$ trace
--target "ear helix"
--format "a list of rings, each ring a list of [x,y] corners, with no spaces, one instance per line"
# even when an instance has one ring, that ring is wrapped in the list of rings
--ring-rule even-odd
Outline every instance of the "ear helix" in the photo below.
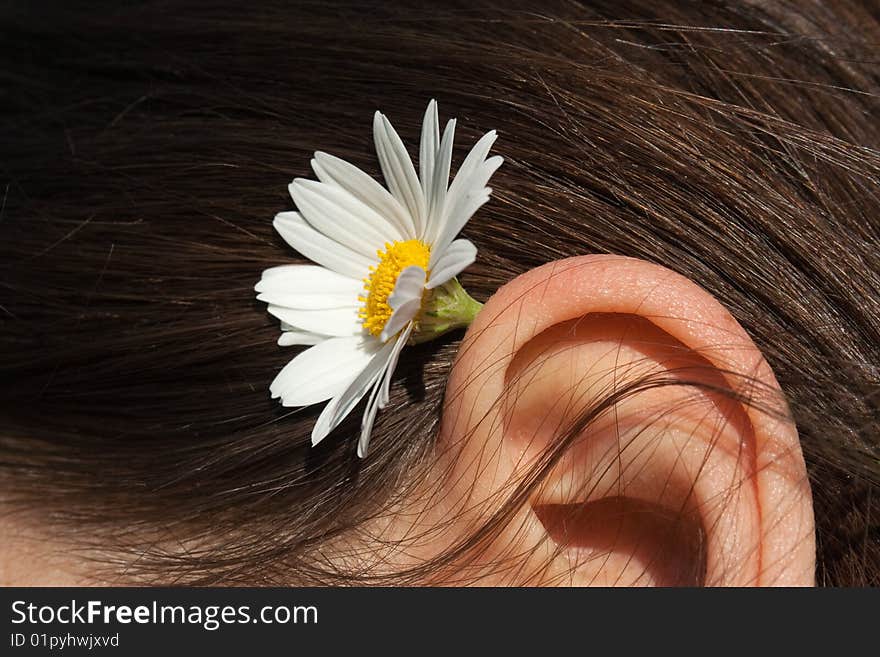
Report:
[[[784,401],[769,366],[742,328],[712,296],[687,279],[651,263],[615,256],[588,256],[551,263],[518,277],[489,300],[466,336],[448,384],[440,441],[456,459],[448,466],[461,474],[460,481],[475,479],[488,507],[560,444],[566,442],[521,516],[516,539],[544,545],[534,553],[566,562],[576,583],[629,584],[812,584],[814,564],[814,532],[809,487],[795,427],[786,417]],[[565,432],[574,420],[590,420],[566,438]]]

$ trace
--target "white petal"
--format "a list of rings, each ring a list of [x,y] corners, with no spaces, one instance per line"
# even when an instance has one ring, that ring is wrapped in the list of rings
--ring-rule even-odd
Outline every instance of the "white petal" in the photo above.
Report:
[[[454,189],[453,187],[461,174],[457,175],[447,195],[443,221],[443,225],[433,245],[432,260],[429,264],[432,268],[436,261],[481,205],[488,201],[491,189],[485,186],[491,176],[504,161],[500,156],[494,156],[485,161],[472,172],[466,182]]]
[[[390,397],[390,382],[394,371],[397,365],[401,351],[405,347],[413,329],[412,322],[407,326],[396,339],[394,349],[392,352],[386,372],[383,378],[382,390],[378,397],[378,405],[380,409],[384,409],[388,404]]]
[[[360,278],[354,279],[320,266],[300,264],[274,266],[263,271],[261,281],[255,286],[255,290],[259,292],[268,291],[271,285],[282,285],[308,288],[318,286],[329,291],[344,291],[348,283],[353,280],[360,280]]]
[[[403,269],[398,276],[394,289],[388,298],[388,304],[392,310],[395,310],[408,301],[421,299],[424,288],[426,273],[425,269],[414,264]]]
[[[357,305],[357,296],[363,293],[363,281],[346,277],[322,267],[311,265],[287,265],[265,270],[262,279],[256,284],[255,289],[258,293],[257,299],[268,303],[292,308],[309,309],[336,308]]]
[[[429,289],[439,286],[451,279],[475,261],[477,252],[476,248],[469,240],[459,239],[452,242],[446,250],[438,259],[433,269],[429,280],[425,287]]]
[[[373,385],[373,389],[362,419],[361,433],[358,445],[358,455],[361,459],[366,456],[374,423],[378,410],[386,407],[390,396],[390,382],[397,365],[400,354],[407,341],[412,330],[411,323],[396,339],[390,356],[382,374]]]
[[[393,341],[383,345],[360,374],[355,377],[343,391],[329,402],[320,415],[312,431],[311,437],[313,446],[318,444],[322,440],[348,415],[385,370],[394,345]]]
[[[315,293],[338,294],[357,292],[363,285],[363,277],[357,278],[348,277],[326,268],[316,265],[295,264],[272,267],[263,271],[261,279],[253,288],[259,293],[269,292],[294,293]]]
[[[436,239],[444,224],[443,220],[451,162],[456,120],[450,120],[447,125],[436,158],[433,178],[429,183],[427,224],[425,230],[425,240],[432,244]]]
[[[377,249],[381,248],[387,241],[397,241],[403,239],[400,231],[390,222],[340,187],[298,177],[289,187],[290,193],[300,212],[309,224],[325,235],[345,246],[368,257],[373,258]]]
[[[269,305],[267,309],[273,315],[288,325],[297,329],[329,336],[337,336],[342,337],[359,335],[362,331],[362,326],[358,313],[359,307],[353,305],[349,307],[311,310],[297,309],[273,305]]]
[[[388,305],[393,311],[391,316],[386,323],[380,336],[380,340],[384,342],[399,332],[409,322],[414,319],[420,308],[425,287],[426,273],[423,268],[416,266],[410,266],[403,269],[399,275],[394,289],[388,298]]]
[[[328,339],[327,336],[293,329],[291,330],[286,330],[278,337],[277,344],[280,346],[315,345]]]
[[[374,422],[379,409],[378,397],[387,369],[387,365],[378,379],[373,382],[370,395],[366,405],[362,419],[360,435],[357,448],[357,453],[359,458],[364,458],[368,447]]]
[[[351,307],[357,300],[357,296],[360,292],[356,289],[354,294],[294,293],[282,293],[278,292],[264,293],[257,295],[257,300],[278,306],[295,309],[310,310],[316,310]]]
[[[460,187],[458,185],[454,190],[451,185],[448,194],[450,203],[447,207],[453,215],[456,203],[463,203],[466,198],[471,197],[485,190],[488,182],[491,177],[503,162],[503,158],[499,156],[493,156],[478,165],[474,170],[469,172]],[[453,182],[453,185],[460,179],[458,174]]]
[[[469,186],[468,180],[476,171],[479,166],[484,163],[489,152],[497,137],[496,131],[492,130],[484,135],[471,149],[458,171],[455,178],[449,189],[450,193],[454,192],[456,185],[456,180],[460,186],[463,184]]]
[[[408,212],[392,194],[365,172],[344,160],[323,152],[316,152],[311,163],[315,174],[321,182],[338,186],[356,198],[393,224],[402,236],[410,237],[415,235],[415,227]]]
[[[424,230],[425,203],[421,185],[411,160],[400,138],[388,120],[377,111],[374,116],[374,140],[380,164],[388,187],[392,194],[407,210],[412,218],[415,232],[410,238],[421,238]]]
[[[371,361],[377,351],[378,345],[377,341],[356,337],[327,339],[304,351],[291,360],[277,375],[270,386],[270,392],[273,398],[280,397],[284,406],[305,406],[330,399],[344,391],[354,378],[358,376]]]
[[[500,157],[493,157],[487,162],[486,158],[497,137],[495,130],[485,134],[472,148],[459,168],[454,179],[448,188],[443,216],[436,219],[439,223],[434,232],[436,238],[432,244],[442,246],[440,251],[444,250],[461,229],[470,217],[466,216],[462,222],[460,206],[467,198],[481,193],[492,174],[503,161]],[[431,267],[436,259],[432,258]]]
[[[373,264],[373,260],[345,247],[322,234],[309,225],[298,212],[281,212],[275,218],[272,224],[286,242],[305,257],[323,266],[350,278],[360,279],[369,273],[369,267]]]
[[[380,340],[388,340],[403,328],[406,324],[410,322],[415,318],[419,311],[421,304],[421,300],[413,300],[405,303],[391,315],[381,334]]]
[[[423,119],[420,143],[419,165],[420,180],[427,207],[430,207],[430,189],[434,174],[435,162],[440,143],[439,122],[437,103],[433,98],[429,103]]]

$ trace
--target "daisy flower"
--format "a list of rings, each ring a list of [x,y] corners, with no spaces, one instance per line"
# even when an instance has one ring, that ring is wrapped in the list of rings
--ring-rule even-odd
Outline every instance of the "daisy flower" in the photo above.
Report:
[[[500,156],[486,157],[497,135],[490,131],[474,145],[449,186],[455,119],[448,121],[441,139],[436,101],[429,102],[421,130],[418,175],[402,141],[386,117],[376,111],[373,122],[375,148],[388,190],[354,165],[319,151],[311,162],[317,181],[298,178],[288,188],[298,211],[278,213],[272,224],[287,243],[315,265],[286,265],[267,269],[255,288],[270,313],[281,321],[280,345],[312,345],[287,363],[270,385],[271,398],[280,398],[283,405],[300,407],[328,401],[311,432],[312,445],[319,443],[354,409],[362,398],[367,396],[357,453],[365,457],[377,412],[388,404],[391,378],[405,344],[426,341],[471,322],[481,305],[469,297],[455,277],[475,260],[477,249],[468,239],[454,239],[474,213],[489,199],[491,190],[485,185],[503,161]]]

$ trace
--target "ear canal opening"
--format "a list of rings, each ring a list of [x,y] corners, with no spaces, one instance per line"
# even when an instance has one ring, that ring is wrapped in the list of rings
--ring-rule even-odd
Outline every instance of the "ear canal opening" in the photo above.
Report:
[[[532,508],[550,537],[578,566],[593,561],[589,570],[599,572],[595,583],[613,585],[700,586],[705,582],[707,564],[705,531],[698,514],[674,509],[648,501],[622,496],[614,496],[576,504],[537,504]]]

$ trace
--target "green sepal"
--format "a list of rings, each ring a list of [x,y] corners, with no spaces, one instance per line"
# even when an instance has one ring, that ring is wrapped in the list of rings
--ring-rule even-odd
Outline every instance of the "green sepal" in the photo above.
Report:
[[[454,278],[438,287],[428,291],[422,307],[422,311],[417,320],[417,325],[409,340],[410,344],[419,344],[435,339],[448,332],[460,328],[465,328],[471,324],[483,305],[469,296],[457,279]]]

